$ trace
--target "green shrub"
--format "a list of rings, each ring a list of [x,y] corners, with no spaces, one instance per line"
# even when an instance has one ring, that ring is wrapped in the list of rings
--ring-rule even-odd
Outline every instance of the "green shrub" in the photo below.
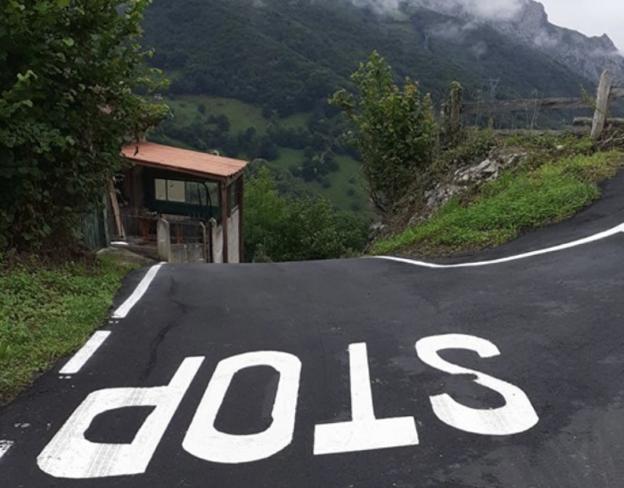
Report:
[[[388,212],[418,180],[424,185],[429,180],[437,138],[437,130],[433,115],[432,103],[429,95],[423,97],[417,84],[407,78],[402,89],[394,83],[391,68],[377,52],[373,52],[368,61],[362,64],[351,77],[358,90],[356,94],[341,89],[331,98],[331,103],[341,109],[351,121],[355,130],[354,139],[363,161],[363,170],[368,182],[371,199],[380,210]]]
[[[337,212],[326,200],[304,196],[296,198],[279,195],[276,185],[267,168],[261,168],[255,176],[250,179],[246,187],[245,198],[245,237],[246,259],[252,261],[289,261],[336,258],[362,251],[367,244],[367,225],[365,220],[345,212]]]
[[[158,72],[146,68],[143,62],[147,53],[139,44],[142,16],[149,0],[124,1],[120,0],[45,0],[25,2],[19,0],[0,3],[0,143],[0,249],[10,246],[20,249],[35,249],[47,242],[60,247],[71,241],[80,215],[101,200],[102,194],[121,165],[120,149],[126,137],[136,137],[163,117],[167,107],[149,101],[138,93],[148,94],[162,86]]]

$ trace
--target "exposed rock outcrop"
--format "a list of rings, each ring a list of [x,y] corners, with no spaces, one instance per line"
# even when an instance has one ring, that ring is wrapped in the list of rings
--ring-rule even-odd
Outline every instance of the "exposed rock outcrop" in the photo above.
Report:
[[[410,225],[414,225],[429,217],[453,198],[461,195],[487,182],[498,179],[503,171],[523,164],[527,159],[529,153],[511,149],[497,149],[492,150],[486,159],[478,164],[458,169],[449,181],[440,183],[425,194],[426,201],[424,210],[410,220]]]

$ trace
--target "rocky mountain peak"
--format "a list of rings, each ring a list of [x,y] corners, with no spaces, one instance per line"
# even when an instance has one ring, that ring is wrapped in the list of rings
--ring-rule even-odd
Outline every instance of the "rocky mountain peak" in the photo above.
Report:
[[[520,25],[528,29],[535,29],[548,27],[550,24],[547,13],[543,4],[539,2],[530,0],[524,3],[523,7],[519,11],[516,17],[511,20],[515,25]]]
[[[514,40],[537,49],[546,55],[567,66],[582,76],[591,80],[597,80],[604,69],[610,69],[614,75],[624,81],[624,59],[611,39],[605,34],[599,37],[590,37],[574,30],[558,26],[551,23],[543,4],[534,0],[527,0],[517,14],[507,21],[490,22],[492,26]]]

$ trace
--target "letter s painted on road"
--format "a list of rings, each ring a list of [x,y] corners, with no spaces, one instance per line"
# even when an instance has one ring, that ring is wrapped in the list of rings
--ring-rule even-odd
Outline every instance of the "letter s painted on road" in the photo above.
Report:
[[[450,334],[423,338],[416,343],[416,351],[421,360],[432,367],[453,375],[467,374],[476,375],[475,382],[498,393],[504,397],[507,405],[494,409],[474,409],[461,404],[447,394],[436,395],[430,398],[435,415],[443,422],[457,429],[476,434],[500,436],[522,433],[538,424],[539,418],[526,394],[519,388],[511,384],[480,372],[449,363],[439,356],[439,351],[447,349],[465,349],[475,351],[484,359],[500,355],[498,348],[488,340],[468,335]]]

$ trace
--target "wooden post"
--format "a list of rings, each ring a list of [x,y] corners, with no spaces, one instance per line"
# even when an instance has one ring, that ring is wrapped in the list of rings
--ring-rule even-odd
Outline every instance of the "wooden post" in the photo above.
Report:
[[[451,134],[453,138],[456,138],[459,134],[461,130],[461,116],[463,100],[463,87],[457,82],[452,83],[449,101],[449,125]]]
[[[223,247],[222,253],[223,255],[223,263],[229,263],[229,259],[228,228],[229,200],[228,196],[229,192],[228,190],[227,181],[223,181],[219,183],[220,190],[221,210],[221,223],[222,227]]]
[[[239,262],[245,262],[244,235],[244,176],[241,176],[238,181],[239,187],[238,197],[239,217],[239,230],[238,228],[239,236]]]
[[[123,240],[126,238],[124,229],[122,221],[116,192],[113,180],[111,180],[109,184],[109,196],[114,217],[116,226],[117,237]]]
[[[462,126],[463,91],[461,84],[457,82],[451,83],[449,98],[448,98],[442,108],[445,145],[454,145],[458,144],[461,138]]]
[[[602,74],[599,83],[592,129],[591,134],[592,139],[596,140],[600,138],[604,129],[608,114],[609,102],[612,85],[612,79],[609,71],[605,70]]]

